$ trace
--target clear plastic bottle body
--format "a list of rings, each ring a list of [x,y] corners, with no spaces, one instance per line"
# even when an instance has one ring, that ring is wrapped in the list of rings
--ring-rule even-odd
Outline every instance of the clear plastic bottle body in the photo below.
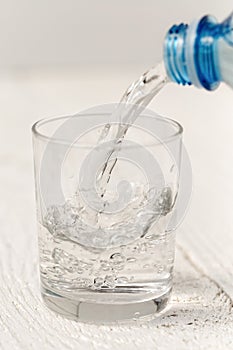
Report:
[[[214,17],[206,16],[199,21],[195,21],[189,25],[185,24],[175,25],[171,27],[166,36],[164,44],[164,61],[167,73],[170,80],[183,85],[194,85],[198,87],[203,87],[208,90],[215,90],[221,82],[225,82],[233,88],[233,12],[226,20],[219,24]]]

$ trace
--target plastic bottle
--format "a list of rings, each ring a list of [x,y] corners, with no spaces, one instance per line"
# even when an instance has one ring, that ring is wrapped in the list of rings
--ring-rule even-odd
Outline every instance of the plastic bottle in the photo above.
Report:
[[[203,87],[208,90],[214,90],[219,86],[220,82],[224,82],[233,88],[233,12],[226,20],[219,24],[213,16],[205,16],[198,21],[194,21],[189,25],[185,24],[175,25],[171,27],[166,36],[164,46],[164,61],[167,74],[170,80],[183,85],[194,85],[197,87]]]

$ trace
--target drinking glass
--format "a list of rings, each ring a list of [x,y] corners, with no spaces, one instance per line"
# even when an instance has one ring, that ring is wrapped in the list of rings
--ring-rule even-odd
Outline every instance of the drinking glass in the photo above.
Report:
[[[178,221],[176,207],[179,186],[182,143],[182,127],[175,121],[160,116],[149,110],[142,111],[133,124],[121,124],[120,120],[108,123],[115,106],[106,105],[101,107],[96,107],[72,116],[55,117],[38,121],[32,127],[33,138],[39,250],[41,291],[44,302],[49,308],[65,317],[86,322],[120,322],[138,319],[149,319],[155,317],[165,308],[171,295],[175,245],[175,231]]]

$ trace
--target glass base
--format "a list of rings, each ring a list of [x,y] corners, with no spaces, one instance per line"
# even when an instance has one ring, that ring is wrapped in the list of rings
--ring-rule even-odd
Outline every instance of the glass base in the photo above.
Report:
[[[66,296],[58,294],[46,288],[42,287],[42,297],[47,307],[53,311],[65,317],[70,319],[87,323],[121,323],[138,320],[143,321],[147,321],[152,319],[159,315],[166,307],[170,298],[171,292],[171,288],[160,296],[153,297],[152,293],[151,299],[143,300],[135,302],[131,302],[122,304],[100,303],[96,303],[88,301],[84,301],[83,296],[81,299],[75,298],[76,300],[70,299]]]

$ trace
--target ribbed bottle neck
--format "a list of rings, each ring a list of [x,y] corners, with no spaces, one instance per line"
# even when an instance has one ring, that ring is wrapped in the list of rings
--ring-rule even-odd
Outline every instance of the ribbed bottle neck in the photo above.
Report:
[[[164,48],[164,61],[168,77],[173,81],[179,84],[185,85],[189,85],[193,84],[199,87],[203,87],[208,90],[214,90],[219,84],[221,80],[218,58],[218,39],[221,35],[221,30],[222,26],[216,23],[216,21],[213,17],[205,16],[201,20],[190,26],[186,24],[174,25],[168,32],[165,39]]]
[[[186,40],[188,25],[182,23],[179,25],[173,25],[169,30],[165,38],[164,47],[164,61],[168,77],[173,81],[179,84],[186,85],[186,84],[191,85],[192,83],[189,78],[187,69],[185,48],[186,44]]]

